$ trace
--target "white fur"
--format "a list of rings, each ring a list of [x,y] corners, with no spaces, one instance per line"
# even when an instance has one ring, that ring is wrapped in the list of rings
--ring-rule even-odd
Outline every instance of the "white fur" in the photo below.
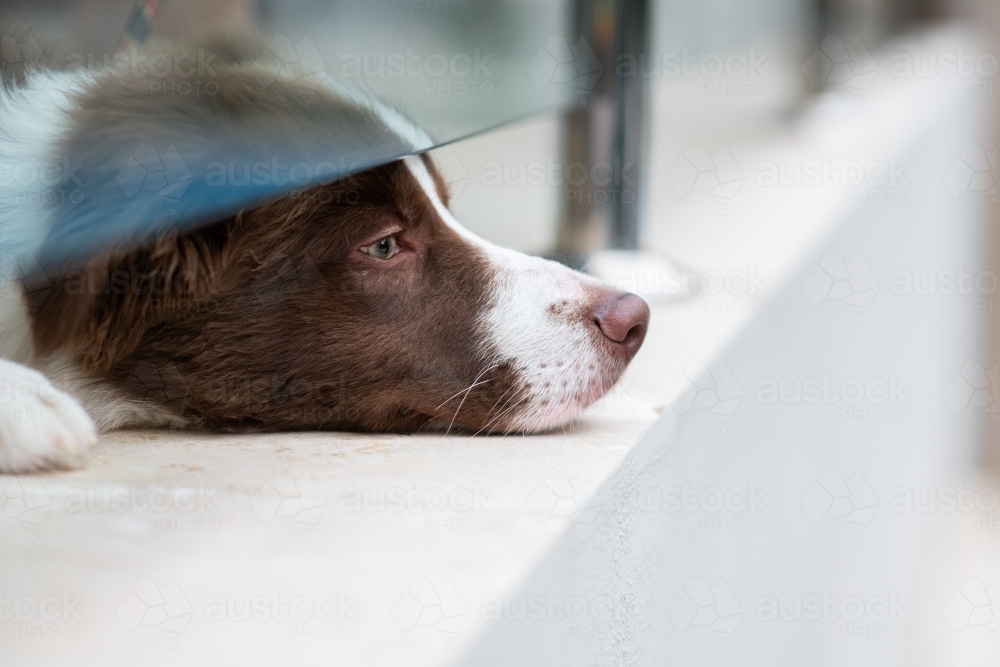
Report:
[[[0,472],[12,473],[27,472],[39,469],[77,467],[83,463],[86,452],[96,441],[95,426],[85,410],[70,396],[56,389],[44,375],[23,365],[0,359]]]
[[[54,387],[44,375],[25,366],[34,362],[29,318],[22,296],[20,279],[34,267],[34,254],[49,228],[46,198],[67,185],[62,182],[65,166],[57,156],[59,129],[67,126],[65,111],[70,106],[69,93],[80,85],[80,76],[60,73],[36,72],[23,87],[3,90],[0,100],[0,472],[22,472],[49,467],[73,467],[81,464],[87,450],[95,442],[95,427],[89,416],[73,398]]]
[[[0,99],[0,472],[21,472],[50,467],[71,467],[82,464],[85,452],[95,440],[95,432],[130,426],[186,426],[185,420],[156,405],[128,397],[122,390],[87,377],[75,362],[61,354],[38,360],[32,344],[29,314],[23,298],[20,279],[35,269],[35,255],[50,226],[47,189],[72,188],[72,183],[51,182],[52,174],[62,175],[68,166],[56,152],[61,131],[68,126],[67,112],[73,91],[79,89],[91,75],[84,73],[33,72],[25,86],[4,91]],[[501,408],[507,429],[542,430],[562,423],[606,390],[614,373],[604,371],[609,361],[594,342],[593,333],[568,316],[550,312],[550,306],[566,303],[568,312],[579,311],[585,302],[587,286],[598,285],[597,281],[558,264],[498,247],[475,236],[457,222],[440,200],[432,178],[419,156],[404,158],[444,222],[486,253],[495,268],[492,304],[479,318],[493,356],[490,362],[512,364],[526,385],[525,401]],[[431,139],[396,110],[328,81],[334,90],[370,111],[417,152],[432,147]]]
[[[67,111],[71,105],[70,94],[81,86],[87,75],[56,72],[33,72],[23,86],[4,89],[0,95],[0,255],[14,255],[21,261],[34,253],[49,229],[48,210],[45,195],[66,187],[60,182],[65,170],[64,162],[57,152],[57,145],[62,129],[67,127]]]
[[[359,91],[325,76],[324,83],[337,95],[347,99],[359,107],[367,110],[381,120],[384,125],[396,135],[407,142],[412,152],[417,153],[429,150],[434,147],[434,142],[424,130],[417,126],[397,110],[372,97],[365,95]]]
[[[161,427],[180,428],[192,425],[193,421],[178,416],[158,404],[134,399],[121,390],[105,382],[95,380],[80,371],[79,365],[63,354],[55,354],[37,362],[37,368],[49,378],[58,378],[54,383],[63,391],[76,398],[92,417],[99,433],[126,427]]]
[[[84,451],[92,444],[95,430],[104,431],[125,427],[186,426],[189,422],[152,403],[134,399],[121,390],[86,376],[75,362],[62,355],[36,359],[21,280],[37,267],[35,256],[50,227],[52,197],[68,196],[75,184],[62,178],[73,169],[57,152],[62,130],[68,127],[68,114],[73,95],[94,76],[88,72],[32,71],[23,85],[4,89],[0,95],[0,365],[0,378],[24,390],[21,394],[0,391],[0,472],[18,472],[47,467],[70,467],[82,464]],[[407,143],[411,151],[427,150],[433,144],[428,135],[397,111],[358,92],[329,80],[325,82],[336,94],[349,99],[372,114]]]
[[[586,300],[585,287],[600,285],[599,281],[554,262],[497,246],[478,237],[460,224],[441,201],[431,175],[419,157],[411,156],[405,162],[444,222],[468,241],[481,248],[492,262],[495,272],[491,306],[480,316],[480,325],[487,333],[488,346],[496,353],[493,362],[505,362],[514,366],[527,386],[528,396],[522,409],[508,405],[511,429],[532,431],[545,430],[562,424],[610,388],[613,373],[602,373],[609,360],[595,345],[593,336],[578,321],[549,311],[550,305],[568,302],[568,311],[578,312]]]
[[[67,113],[71,103],[71,93],[86,83],[89,73],[32,72],[23,87],[4,89],[0,97],[0,472],[19,472],[48,467],[72,467],[83,464],[84,454],[94,440],[95,426],[103,431],[126,426],[178,425],[179,420],[157,406],[132,399],[116,388],[84,378],[77,365],[62,357],[37,359],[31,339],[30,318],[24,300],[21,279],[37,268],[35,255],[50,227],[49,209],[53,197],[63,196],[75,186],[66,176],[72,169],[57,152],[61,131],[68,126]]]
[[[19,280],[36,266],[34,256],[50,226],[45,197],[65,186],[61,183],[64,165],[57,155],[58,130],[67,126],[66,111],[70,104],[69,94],[80,82],[78,76],[37,71],[23,87],[3,89],[0,93],[0,358],[28,365],[34,359],[28,316],[23,301]]]

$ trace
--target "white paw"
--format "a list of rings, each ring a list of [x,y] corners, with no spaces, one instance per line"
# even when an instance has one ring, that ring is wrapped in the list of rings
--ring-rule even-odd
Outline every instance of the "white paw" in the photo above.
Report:
[[[96,431],[92,420],[75,399],[55,388],[43,375],[34,370],[6,360],[0,360],[0,473],[21,473],[54,468],[73,468],[83,466],[88,449],[96,442]]]

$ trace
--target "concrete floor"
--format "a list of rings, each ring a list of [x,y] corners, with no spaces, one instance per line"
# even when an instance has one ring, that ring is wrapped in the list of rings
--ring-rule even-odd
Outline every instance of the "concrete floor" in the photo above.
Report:
[[[441,613],[458,616],[452,632],[435,617],[412,613],[408,591],[455,584],[469,600],[510,590],[534,567],[573,521],[586,521],[586,504],[665,403],[668,377],[653,360],[667,348],[675,317],[670,307],[658,306],[650,338],[626,380],[565,434],[474,438],[458,435],[381,436],[335,433],[228,435],[159,431],[121,431],[102,436],[85,470],[24,477],[0,476],[2,554],[0,598],[15,615],[0,618],[2,664],[133,664],[140,657],[148,665],[197,660],[201,664],[304,662],[338,656],[338,664],[438,664],[473,638],[476,621],[460,599]],[[221,600],[241,606],[247,596],[279,600],[262,611],[263,622],[227,622],[210,610]],[[298,598],[304,609],[321,598],[334,601],[328,609],[286,618],[280,601]],[[61,603],[54,618],[28,612],[28,605],[54,595]],[[64,610],[64,595],[79,603]]]

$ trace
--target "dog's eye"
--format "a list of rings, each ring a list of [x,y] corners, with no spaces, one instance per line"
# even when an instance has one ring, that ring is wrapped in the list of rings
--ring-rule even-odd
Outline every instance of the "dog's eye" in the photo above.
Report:
[[[393,235],[379,240],[371,245],[363,249],[365,253],[376,259],[384,260],[392,258],[400,250],[396,239]]]

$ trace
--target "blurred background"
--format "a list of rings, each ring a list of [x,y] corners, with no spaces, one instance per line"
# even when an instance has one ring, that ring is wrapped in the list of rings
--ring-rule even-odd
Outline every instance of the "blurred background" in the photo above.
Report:
[[[877,68],[852,82],[837,73],[884,47],[904,49],[907,40],[935,25],[960,23],[972,29],[966,37],[987,45],[995,37],[996,7],[984,0],[779,0],[688,2],[670,1],[382,0],[360,3],[347,0],[171,0],[162,4],[151,38],[188,41],[224,33],[264,32],[270,41],[267,48],[288,61],[371,91],[407,111],[443,143],[500,126],[505,128],[457,146],[443,158],[458,184],[457,211],[474,230],[503,244],[537,254],[554,254],[576,265],[591,251],[612,246],[635,247],[649,238],[651,196],[665,180],[673,154],[648,147],[734,142],[780,133],[831,88],[847,89],[860,97],[877,77]],[[49,28],[60,40],[58,59],[69,65],[96,67],[110,62],[133,4],[130,0],[6,0],[0,16]],[[594,164],[614,161],[616,151],[626,162],[612,171],[612,188],[595,184],[589,172]],[[993,75],[972,72],[970,80],[989,84]],[[568,165],[586,163],[566,183]],[[16,61],[18,45],[9,43],[5,54]],[[827,53],[812,57],[828,35]],[[631,183],[623,194],[618,171]],[[993,66],[991,61],[971,63],[973,69]],[[670,201],[654,201],[658,211]]]
[[[456,186],[456,212],[472,229],[496,242],[535,254],[548,254],[574,265],[585,265],[588,254],[604,248],[649,246],[658,220],[667,219],[674,199],[659,196],[679,153],[692,144],[710,146],[778,137],[830,92],[849,92],[859,100],[878,79],[958,76],[973,85],[984,108],[995,99],[992,46],[997,38],[998,9],[987,0],[712,0],[708,2],[596,0],[375,0],[363,3],[346,0],[173,0],[161,3],[152,39],[190,40],[228,33],[263,32],[267,50],[314,73],[349,82],[397,105],[428,129],[440,144],[492,130],[439,155]],[[44,27],[59,37],[58,65],[97,67],[111,61],[133,4],[130,0],[6,0],[0,16]],[[973,60],[951,66],[945,53],[914,53],[919,36],[945,25],[962,31]],[[591,172],[596,164],[603,182],[603,164],[611,165],[611,186],[596,183]],[[894,68],[880,74],[872,55],[881,53]],[[20,46],[8,40],[4,57],[17,61]]]
[[[652,330],[665,341],[634,364],[627,406],[680,419],[672,445],[644,455],[634,482],[673,490],[698,480],[726,489],[750,479],[770,489],[769,532],[705,532],[654,512],[635,523],[633,606],[647,613],[627,642],[648,665],[667,655],[689,656],[684,664],[997,664],[1000,660],[1000,430],[997,425],[997,364],[1000,359],[1000,219],[997,208],[997,130],[1000,123],[1000,4],[995,0],[239,0],[171,0],[163,4],[152,38],[185,41],[221,32],[260,32],[270,53],[312,74],[344,81],[391,101],[428,129],[439,146],[433,151],[454,189],[453,211],[466,226],[491,241],[581,268],[643,295],[670,329]],[[72,67],[99,67],[111,59],[133,4],[130,0],[4,0],[0,16],[36,23],[61,36],[58,58]],[[589,587],[565,573],[625,567],[589,542],[589,536],[563,542],[524,585],[529,592],[557,580],[571,590]],[[900,617],[870,611],[848,623],[809,619],[791,607],[831,591],[880,604],[906,597]],[[466,664],[504,664],[519,643],[542,646],[552,628],[515,625],[489,631]],[[803,399],[802,386],[812,380],[859,387],[865,398]],[[584,664],[605,637],[561,650],[550,664]],[[0,52],[7,67],[38,46],[4,39]],[[679,352],[684,338],[712,342],[711,357]],[[628,492],[616,487],[600,491],[608,506]],[[733,590],[740,612],[722,610]]]

